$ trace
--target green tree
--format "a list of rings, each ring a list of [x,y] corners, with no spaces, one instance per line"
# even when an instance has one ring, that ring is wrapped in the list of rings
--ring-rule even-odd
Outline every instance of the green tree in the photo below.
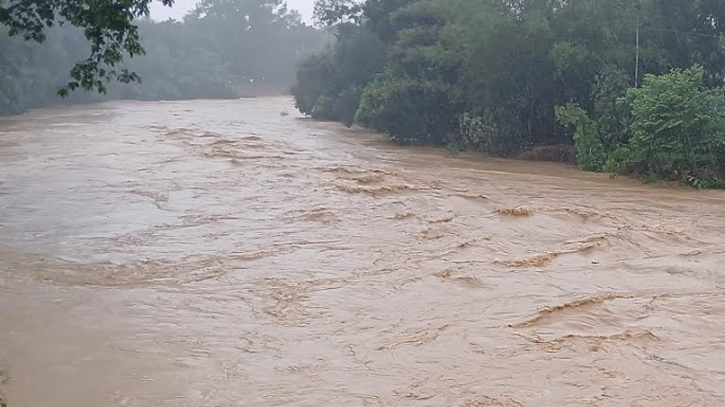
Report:
[[[384,44],[366,23],[357,22],[340,22],[330,29],[334,31],[335,41],[326,50],[308,56],[299,62],[296,83],[292,88],[292,93],[295,97],[297,108],[302,112],[318,119],[340,121],[349,127],[353,124],[364,89],[383,68],[386,60],[386,49]],[[318,7],[323,3],[317,3]]]
[[[143,83],[137,82],[126,84],[117,82],[103,83],[106,95],[80,89],[63,100],[54,97],[54,92],[68,83],[67,72],[73,68],[77,61],[87,57],[88,47],[92,46],[82,29],[68,24],[44,28],[44,42],[28,41],[18,35],[10,36],[8,27],[0,26],[0,114],[16,113],[31,108],[57,103],[87,102],[111,99],[141,99],[146,100],[208,98],[226,98],[249,94],[284,92],[294,81],[295,74],[294,63],[300,56],[324,46],[324,36],[314,28],[301,22],[299,14],[286,8],[284,2],[263,0],[216,0],[201,3],[196,11],[181,21],[155,22],[145,17],[134,22],[148,52],[125,61],[123,67],[144,79]]]
[[[457,149],[474,149],[497,155],[515,155],[529,148],[545,145],[575,145],[580,166],[588,170],[647,171],[666,178],[683,172],[720,171],[720,155],[717,140],[719,115],[713,115],[721,86],[725,80],[725,2],[714,0],[612,0],[587,1],[533,0],[365,0],[358,24],[378,36],[387,57],[368,82],[359,84],[364,89],[356,116],[358,123],[379,130],[398,141],[444,145]],[[677,129],[694,143],[690,149],[671,148],[685,155],[665,163],[662,158],[667,150],[657,127],[642,127],[642,113],[632,104],[645,96],[623,98],[635,83],[634,73],[651,74],[644,87],[652,92],[659,80],[678,86],[677,73],[667,74],[673,69],[688,69],[694,64],[702,66],[698,91],[685,92],[683,111],[698,112],[700,119],[683,118],[683,127]],[[340,120],[340,113],[334,110],[341,90],[335,80],[316,81],[312,99],[302,92],[297,99],[301,107],[313,101],[312,116]],[[370,51],[359,46],[337,58],[332,51],[318,60],[317,78],[333,77],[347,61],[360,60]],[[341,16],[331,0],[318,2],[320,15]],[[699,142],[692,129],[707,135],[708,142]],[[346,98],[346,109],[354,104],[355,98]],[[639,45],[634,41],[637,28],[640,32]],[[309,74],[309,63],[299,67]],[[296,88],[303,89],[303,74]],[[344,39],[340,36],[334,48]],[[709,116],[703,123],[696,121]]]
[[[632,121],[630,126],[632,157],[642,173],[655,177],[669,179],[693,179],[710,184],[719,180],[719,170],[723,169],[725,154],[725,94],[722,89],[706,89],[704,85],[705,73],[702,65],[685,70],[677,69],[664,76],[646,75],[642,88],[629,90],[626,98],[631,107]]]
[[[555,111],[558,119],[563,125],[572,126],[575,130],[574,135],[574,139],[577,152],[577,162],[582,170],[598,172],[604,170],[606,159],[606,152],[602,143],[602,129],[599,122],[590,118],[586,111],[573,103],[563,107],[557,107]]]
[[[137,26],[133,20],[149,14],[150,0],[104,1],[53,0],[10,0],[0,3],[0,24],[8,26],[10,36],[20,35],[25,39],[43,43],[47,37],[47,29],[59,24],[67,23],[83,29],[84,35],[90,43],[90,56],[74,65],[70,72],[71,80],[58,91],[62,96],[79,87],[89,90],[105,91],[107,82],[114,79],[126,83],[138,80],[140,76],[121,66],[124,53],[132,57],[144,54]],[[160,0],[165,6],[171,6],[174,0]]]
[[[331,27],[346,22],[358,23],[361,17],[362,7],[354,0],[315,0],[313,11],[313,19],[318,26]]]
[[[237,84],[252,83],[258,88],[263,87],[272,88],[276,91],[288,87],[293,83],[295,74],[295,60],[304,53],[318,49],[321,42],[320,34],[312,27],[303,24],[298,13],[288,9],[285,2],[280,0],[203,0],[184,21],[198,37],[193,42],[199,43],[220,57]]]

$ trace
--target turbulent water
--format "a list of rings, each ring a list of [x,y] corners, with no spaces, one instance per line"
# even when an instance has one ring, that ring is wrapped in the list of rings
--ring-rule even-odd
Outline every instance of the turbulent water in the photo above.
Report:
[[[13,407],[184,406],[418,406],[422,407],[543,406],[725,406],[725,222],[723,193],[646,186],[554,165],[494,160],[475,156],[450,157],[444,151],[394,147],[367,133],[279,114],[293,109],[286,97],[224,102],[120,103],[44,111],[0,120],[0,392]]]

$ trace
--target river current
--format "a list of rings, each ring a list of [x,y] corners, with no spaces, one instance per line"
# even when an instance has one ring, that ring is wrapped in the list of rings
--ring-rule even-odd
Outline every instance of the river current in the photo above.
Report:
[[[0,394],[14,407],[185,406],[420,407],[725,406],[725,193],[649,186],[553,164],[500,160],[465,154],[454,158],[443,150],[393,146],[374,134],[297,117],[289,98],[264,98],[231,101],[125,102],[38,111],[0,120]]]

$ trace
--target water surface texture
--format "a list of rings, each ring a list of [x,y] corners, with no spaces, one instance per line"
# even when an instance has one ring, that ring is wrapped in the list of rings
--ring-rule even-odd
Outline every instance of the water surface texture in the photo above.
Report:
[[[608,406],[667,407],[725,405],[725,194],[681,188],[658,188],[549,164],[497,160],[471,156],[453,158],[441,150],[396,147],[364,132],[279,114],[294,109],[287,97],[238,101],[128,102],[43,111],[0,120],[0,392],[11,404],[31,407],[168,406],[301,406],[520,407]]]

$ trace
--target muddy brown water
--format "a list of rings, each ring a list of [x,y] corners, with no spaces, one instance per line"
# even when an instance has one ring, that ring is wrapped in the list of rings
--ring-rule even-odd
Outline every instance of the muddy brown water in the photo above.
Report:
[[[129,102],[43,111],[0,120],[0,392],[13,406],[44,407],[152,406],[443,406],[466,407],[497,406],[725,406],[725,193],[653,187],[549,164],[506,161],[472,156],[453,158],[439,150],[393,147],[371,134],[279,114],[293,109],[287,97],[237,101]]]

